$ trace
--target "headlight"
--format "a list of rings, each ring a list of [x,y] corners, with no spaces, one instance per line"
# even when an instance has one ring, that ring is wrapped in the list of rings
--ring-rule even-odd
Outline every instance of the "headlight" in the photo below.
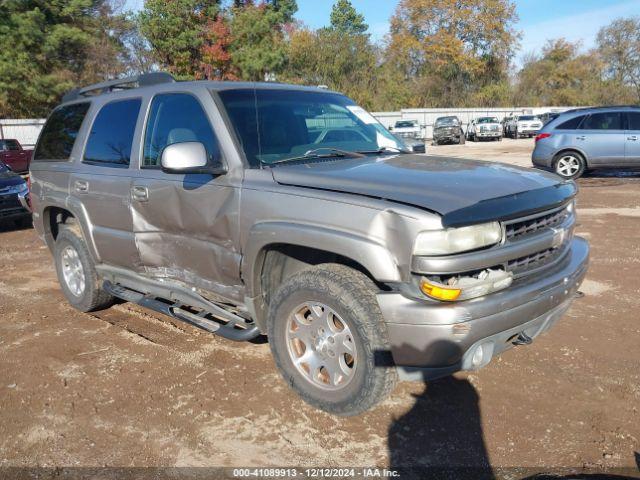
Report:
[[[491,223],[476,225],[467,227],[455,228],[443,230],[421,232],[417,237],[414,246],[413,255],[445,255],[474,250],[480,248],[496,244],[500,242],[502,238],[502,229],[499,222],[491,222]]]
[[[20,194],[26,194],[28,191],[28,187],[26,183],[20,183],[22,184],[14,185],[9,191],[9,193]]]

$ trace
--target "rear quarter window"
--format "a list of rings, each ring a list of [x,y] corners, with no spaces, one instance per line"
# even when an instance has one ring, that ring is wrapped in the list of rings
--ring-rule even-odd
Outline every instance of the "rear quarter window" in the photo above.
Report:
[[[556,128],[556,129],[561,130],[577,130],[582,122],[584,120],[585,116],[577,116],[559,124]]]
[[[67,161],[71,154],[79,131],[90,105],[90,102],[83,102],[57,108],[53,111],[42,130],[34,155],[33,161]]]

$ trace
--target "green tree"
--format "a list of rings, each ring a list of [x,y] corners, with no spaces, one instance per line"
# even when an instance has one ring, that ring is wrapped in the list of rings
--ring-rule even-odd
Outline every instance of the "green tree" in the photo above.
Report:
[[[540,55],[529,55],[518,75],[516,90],[518,94],[516,100],[518,104],[532,106],[571,106],[594,105],[602,102],[603,93],[606,89],[602,79],[602,64],[596,51],[592,51],[584,54],[580,53],[580,45],[563,39],[548,40]]]
[[[400,68],[414,91],[411,106],[457,106],[465,103],[469,95],[491,84],[506,81],[509,63],[512,59],[519,35],[514,28],[517,17],[514,3],[510,0],[401,0],[391,21],[390,36],[386,55],[393,68]]]
[[[233,65],[240,79],[255,81],[261,81],[282,71],[287,61],[287,45],[285,31],[286,26],[292,19],[297,7],[296,2],[291,0],[270,1],[257,4],[248,1],[244,6],[236,6],[231,9],[230,31],[232,38],[229,49]]]
[[[626,98],[631,101],[640,102],[640,17],[615,19],[611,24],[601,29],[598,34],[597,39],[598,51],[605,65],[605,75],[617,92],[617,97],[622,99]]]
[[[143,9],[139,15],[140,30],[150,45],[154,57],[158,64],[180,78],[193,78],[201,65],[201,50],[204,40],[204,34],[208,22],[216,17],[220,9],[220,0],[146,0]]]
[[[336,31],[346,34],[364,34],[369,28],[365,22],[362,14],[358,13],[349,0],[339,0],[333,5],[330,17],[330,28]]]
[[[333,89],[344,93],[351,97],[364,106],[370,108],[375,104],[375,84],[377,76],[377,61],[375,49],[366,35],[358,34],[350,34],[340,31],[329,29],[320,29],[316,31],[305,29],[299,29],[292,33],[288,51],[289,62],[282,79],[291,82],[310,85],[326,85]]]
[[[121,17],[114,16],[111,4],[105,0],[59,0],[54,2],[42,0],[6,0],[0,3],[0,115],[4,117],[43,117],[59,100],[62,94],[76,86],[100,79],[115,77],[127,68],[121,63],[125,51],[118,35],[123,26]]]

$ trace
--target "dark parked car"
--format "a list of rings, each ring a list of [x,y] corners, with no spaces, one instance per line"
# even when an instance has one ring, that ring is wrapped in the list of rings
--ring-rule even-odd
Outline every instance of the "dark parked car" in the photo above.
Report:
[[[27,224],[30,220],[30,213],[27,208],[27,201],[29,189],[27,184],[23,178],[14,172],[5,163],[0,162],[0,222],[13,221],[17,224]]]
[[[0,142],[0,161],[9,166],[15,173],[24,173],[28,172],[33,150],[28,149],[24,149],[16,139],[2,139]]]
[[[576,185],[549,173],[485,162],[413,154],[371,115],[342,94],[316,88],[269,83],[209,82],[175,82],[171,76],[157,73],[90,86],[69,94],[50,116],[40,136],[30,170],[35,229],[52,251],[62,290],[71,305],[84,312],[108,307],[116,297],[148,307],[230,340],[247,341],[265,333],[283,381],[314,406],[339,415],[354,415],[370,408],[390,394],[398,377],[422,380],[482,368],[508,348],[527,344],[554,325],[569,307],[588,267],[588,242],[574,235]]]
[[[433,131],[433,141],[434,145],[437,145],[445,143],[450,143],[465,144],[465,137],[460,120],[457,116],[437,117]]]

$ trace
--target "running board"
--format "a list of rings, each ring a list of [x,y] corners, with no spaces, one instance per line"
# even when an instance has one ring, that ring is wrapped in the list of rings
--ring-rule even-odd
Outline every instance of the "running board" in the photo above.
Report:
[[[218,306],[212,311],[200,307],[198,313],[194,313],[184,308],[195,308],[178,301],[167,300],[139,292],[121,285],[111,283],[109,280],[105,280],[102,285],[105,291],[116,297],[166,315],[227,339],[238,342],[252,340],[261,334],[256,325],[248,325],[246,319],[225,310]],[[218,315],[220,310],[224,311],[224,316]]]

